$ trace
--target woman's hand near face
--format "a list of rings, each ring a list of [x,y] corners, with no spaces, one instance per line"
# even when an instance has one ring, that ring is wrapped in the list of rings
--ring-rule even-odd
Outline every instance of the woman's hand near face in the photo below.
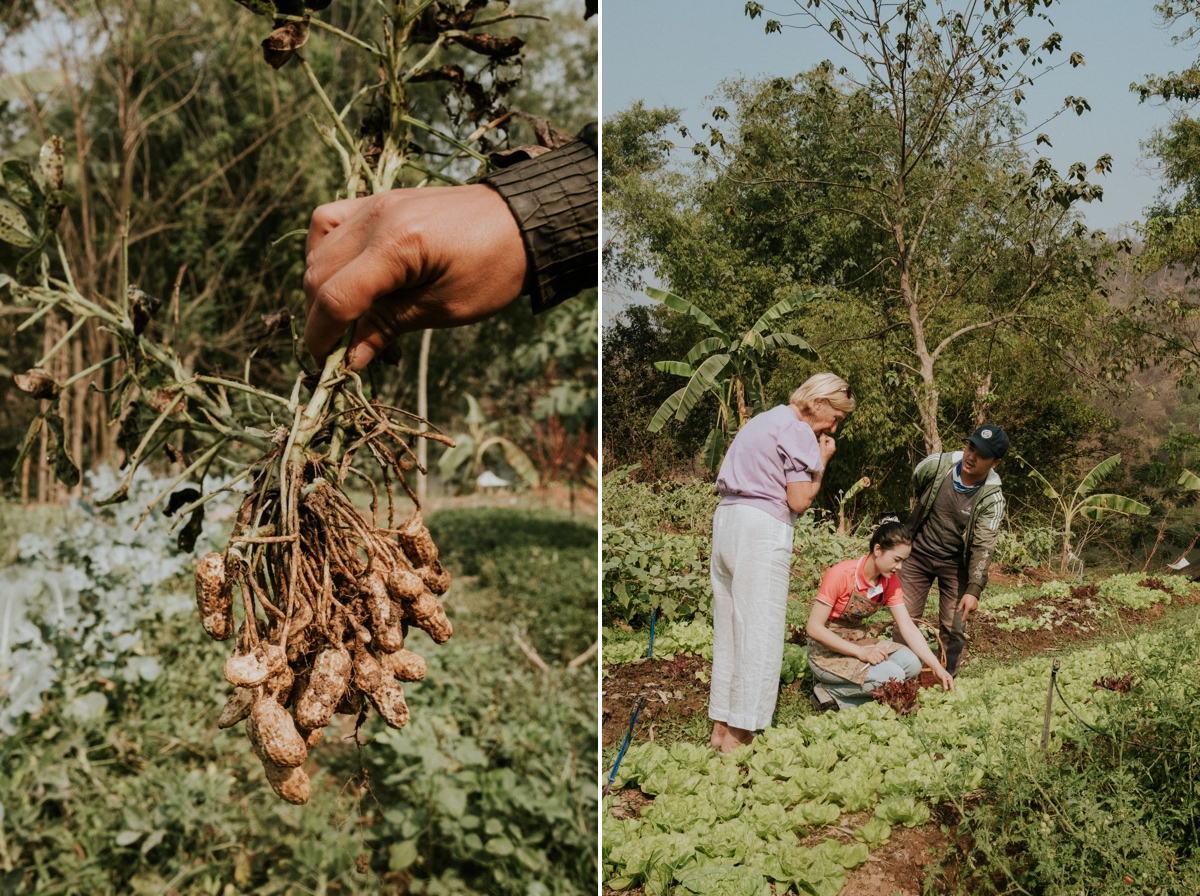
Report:
[[[834,437],[823,432],[818,438],[819,450],[823,467],[828,465],[829,460],[831,459],[836,450],[836,443]]]

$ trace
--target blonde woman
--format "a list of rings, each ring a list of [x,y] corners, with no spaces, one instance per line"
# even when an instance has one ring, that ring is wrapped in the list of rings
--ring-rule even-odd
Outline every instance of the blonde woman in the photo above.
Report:
[[[755,416],[742,427],[725,456],[715,483],[721,500],[715,512],[711,572],[714,601],[714,651],[708,716],[715,721],[710,744],[724,754],[752,740],[755,732],[770,724],[775,708],[781,671],[794,521],[808,509],[819,490],[824,469],[836,449],[833,433],[856,405],[848,384],[835,374],[825,373],[812,376],[794,392],[787,403]]]

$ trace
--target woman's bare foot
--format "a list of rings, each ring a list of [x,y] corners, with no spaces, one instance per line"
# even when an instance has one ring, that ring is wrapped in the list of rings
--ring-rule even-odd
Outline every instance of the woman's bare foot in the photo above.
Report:
[[[754,737],[754,733],[748,730],[729,726],[720,721],[714,721],[713,731],[710,740],[710,745],[723,754],[730,753],[739,746],[751,743]]]

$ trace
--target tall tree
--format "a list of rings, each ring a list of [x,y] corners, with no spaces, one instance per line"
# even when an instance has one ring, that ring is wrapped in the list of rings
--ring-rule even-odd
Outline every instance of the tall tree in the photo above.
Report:
[[[1024,126],[1018,105],[1055,53],[1074,66],[1083,58],[1061,51],[1061,35],[1026,36],[1045,20],[1042,1],[972,3],[963,13],[920,2],[853,2],[797,4],[796,16],[821,30],[857,64],[837,70],[830,62],[797,77],[731,83],[694,151],[702,161],[687,196],[673,206],[622,197],[608,205],[632,255],[648,260],[674,289],[701,301],[704,293],[743,326],[783,291],[814,283],[835,285],[861,305],[857,330],[842,335],[886,345],[894,378],[905,390],[922,450],[941,450],[943,391],[964,368],[980,337],[1001,328],[1021,328],[1053,343],[1075,322],[1097,287],[1096,272],[1107,247],[1078,221],[1077,205],[1103,195],[1088,173],[1109,168],[1107,155],[1091,166],[1075,164],[1064,179],[1045,158],[1029,159],[1025,150],[1046,140]],[[971,373],[984,403],[992,371],[983,366]],[[1086,99],[1071,97],[1064,109],[1086,112]],[[788,30],[779,19],[767,18],[768,35]],[[745,9],[752,18],[765,15],[763,4],[751,2]],[[658,128],[641,146],[661,145],[662,122]],[[654,186],[643,174],[638,187]]]

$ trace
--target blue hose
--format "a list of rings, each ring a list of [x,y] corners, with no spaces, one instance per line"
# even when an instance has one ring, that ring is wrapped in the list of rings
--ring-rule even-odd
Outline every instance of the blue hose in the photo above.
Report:
[[[653,652],[653,646],[655,635],[655,625],[657,613],[657,608],[652,609],[651,627],[649,645],[647,654],[647,658],[652,658]]]
[[[636,704],[629,728],[624,738],[623,743],[618,753],[616,760],[603,790],[603,795],[607,795],[615,778],[621,762],[629,745],[632,733],[636,724],[642,703],[642,697],[639,697]]]

